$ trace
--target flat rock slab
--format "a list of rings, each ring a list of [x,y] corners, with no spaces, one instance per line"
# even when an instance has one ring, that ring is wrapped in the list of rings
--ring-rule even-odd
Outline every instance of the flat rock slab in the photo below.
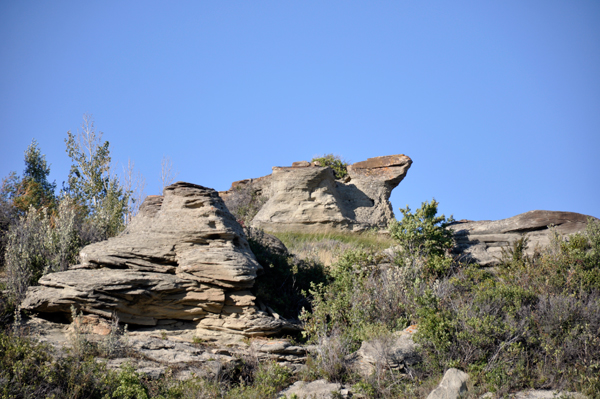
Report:
[[[283,397],[291,398],[294,394],[299,399],[332,399],[342,397],[342,398],[349,397],[349,390],[345,388],[342,384],[336,383],[331,383],[323,379],[310,382],[298,381],[281,393],[277,398],[285,398]]]
[[[549,211],[535,210],[505,219],[493,221],[462,221],[456,222],[449,227],[454,233],[456,245],[453,251],[464,261],[477,263],[483,266],[492,266],[500,263],[502,255],[502,249],[507,247],[520,238],[524,237],[528,238],[528,246],[525,252],[529,256],[549,245],[551,241],[552,231],[548,226],[554,226],[555,231],[562,235],[567,235],[585,231],[589,218],[598,219],[589,216],[570,212]]]
[[[550,390],[532,390],[528,391],[523,391],[509,396],[510,399],[587,399],[587,396],[579,393],[573,392],[560,391]]]

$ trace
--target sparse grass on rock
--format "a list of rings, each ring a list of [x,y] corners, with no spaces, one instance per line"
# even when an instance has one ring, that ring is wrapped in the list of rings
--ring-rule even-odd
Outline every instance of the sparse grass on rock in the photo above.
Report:
[[[338,260],[341,255],[349,250],[356,249],[379,251],[389,248],[397,244],[397,242],[384,232],[373,230],[364,232],[359,233],[345,232],[335,232],[331,231],[319,233],[282,232],[270,233],[274,235],[278,238],[285,244],[289,251],[299,258],[316,261],[326,266],[330,266]]]

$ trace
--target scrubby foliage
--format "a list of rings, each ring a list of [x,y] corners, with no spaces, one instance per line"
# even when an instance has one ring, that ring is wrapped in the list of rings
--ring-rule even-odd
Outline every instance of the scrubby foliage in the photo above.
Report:
[[[71,356],[55,357],[51,348],[45,344],[36,342],[19,334],[8,331],[0,331],[0,397],[5,398],[99,398],[149,398],[145,395],[146,389],[141,382],[139,375],[130,368],[117,372],[107,370],[104,364],[91,357],[82,358]]]
[[[117,234],[123,229],[130,192],[122,186],[111,170],[109,143],[102,140],[102,134],[96,134],[92,117],[85,115],[82,133],[77,136],[68,131],[67,152],[73,162],[67,184],[58,196],[55,192],[56,184],[48,181],[50,168],[35,139],[25,152],[25,169],[21,178],[14,171],[4,178],[0,190],[0,265],[5,270],[9,302],[15,307],[20,303],[30,285],[36,284],[40,277],[47,273],[65,270],[77,261],[77,255],[81,247],[90,243],[106,239]]]
[[[292,376],[290,370],[275,363],[260,363],[255,359],[247,358],[223,367],[214,378],[192,378],[186,381],[179,381],[168,374],[157,380],[152,380],[135,371],[133,367],[127,364],[117,371],[107,369],[104,361],[96,359],[98,353],[88,349],[57,356],[51,347],[9,330],[0,330],[0,397],[13,399],[30,398],[53,398],[142,399],[155,398],[168,399],[201,398],[224,399],[266,399],[275,398],[280,391],[292,382]]]
[[[224,201],[228,209],[236,219],[242,226],[248,226],[252,220],[260,210],[265,203],[267,199],[261,192],[257,191],[255,187],[250,183],[236,186],[229,195],[225,197]]]
[[[300,259],[290,254],[277,252],[268,247],[260,237],[264,232],[254,229],[248,229],[248,239],[250,246],[258,261],[263,268],[263,272],[256,280],[253,290],[258,299],[272,308],[278,313],[286,318],[297,319],[303,308],[310,308],[310,303],[307,297],[307,293],[310,288],[311,283],[325,283],[327,278],[322,264],[314,261]]]
[[[467,266],[435,288],[428,291],[419,310],[420,340],[425,355],[427,367],[438,371],[451,366],[457,366],[471,373],[483,385],[503,393],[511,389],[531,386],[543,388],[568,388],[590,394],[600,392],[600,278],[600,265],[597,258],[598,248],[596,241],[598,222],[590,220],[586,234],[580,234],[555,242],[556,251],[549,251],[536,258],[509,257],[494,275],[475,266]]]
[[[32,207],[18,222],[11,226],[7,236],[7,244],[5,252],[6,269],[10,299],[15,303],[20,303],[23,298],[28,287],[36,283],[42,275],[52,272],[66,270],[69,264],[73,264],[77,256],[77,251],[79,247],[79,240],[75,230],[75,218],[74,203],[66,196],[61,202],[58,209],[54,215],[49,214],[47,207],[37,210]]]
[[[315,157],[312,158],[311,162],[318,162],[321,166],[326,167],[330,167],[333,171],[336,179],[341,179],[347,176],[348,173],[347,170],[348,163],[342,159],[339,155],[329,154],[324,155]]]
[[[391,233],[399,242],[394,255],[385,256],[380,252],[349,250],[330,268],[330,284],[314,284],[311,291],[313,298],[312,312],[304,312],[306,338],[324,349],[309,362],[316,374],[334,380],[354,381],[370,397],[394,397],[411,392],[423,383],[439,377],[448,368],[457,367],[469,372],[478,392],[494,391],[501,395],[516,390],[530,388],[576,390],[596,399],[600,386],[600,222],[590,219],[586,233],[564,237],[556,236],[552,247],[532,257],[524,256],[527,242],[524,238],[506,250],[502,265],[490,270],[474,265],[459,264],[448,256],[452,237],[444,232],[449,219],[436,216],[437,203],[432,200],[414,213],[404,209],[404,219],[389,226]],[[344,354],[357,349],[363,340],[381,338],[410,324],[419,325],[416,337],[423,361],[411,371],[412,378],[401,379],[391,371],[366,379],[354,376],[346,369]]]

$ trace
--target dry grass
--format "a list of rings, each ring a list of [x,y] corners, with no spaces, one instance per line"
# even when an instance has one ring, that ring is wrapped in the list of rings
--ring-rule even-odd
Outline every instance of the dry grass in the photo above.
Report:
[[[285,244],[289,251],[301,259],[316,261],[326,266],[329,266],[337,261],[340,255],[351,249],[357,249],[381,251],[390,247],[397,245],[397,242],[384,232],[374,231],[368,231],[359,233],[343,232],[306,233],[292,232],[268,232],[277,237]]]

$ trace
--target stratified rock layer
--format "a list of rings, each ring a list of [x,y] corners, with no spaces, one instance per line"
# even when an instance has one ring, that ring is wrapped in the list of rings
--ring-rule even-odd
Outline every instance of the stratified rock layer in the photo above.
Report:
[[[587,225],[589,216],[571,212],[550,211],[534,210],[510,218],[494,221],[459,221],[448,227],[453,230],[456,243],[454,252],[460,255],[463,261],[479,263],[484,266],[490,266],[500,263],[502,256],[502,250],[520,238],[527,237],[528,243],[525,254],[531,256],[537,250],[541,250],[550,244],[552,233],[548,226],[553,226],[560,235],[567,235],[584,231]]]
[[[40,286],[30,288],[22,308],[44,313],[61,312],[70,314],[72,305],[83,312],[108,317],[114,314],[124,323],[143,325],[156,325],[158,321],[178,320],[197,321],[205,328],[235,331],[250,335],[262,335],[275,332],[285,327],[286,322],[272,317],[255,306],[256,299],[250,291],[257,273],[261,268],[250,249],[242,229],[229,212],[215,190],[188,183],[179,182],[165,188],[163,196],[149,197],[140,208],[140,212],[120,236],[84,247],[80,253],[81,263],[67,271],[49,274],[40,279]]]
[[[335,179],[333,171],[330,167],[321,167],[316,163],[296,162],[290,167],[274,167],[271,175],[256,179],[246,180],[234,183],[230,191],[221,193],[224,198],[232,198],[241,187],[251,185],[255,194],[268,199],[253,219],[251,225],[269,231],[290,231],[315,232],[329,229],[358,231],[373,227],[385,227],[394,216],[389,198],[393,189],[403,180],[412,163],[411,159],[404,155],[391,155],[373,158],[348,166],[348,176],[344,179]]]

